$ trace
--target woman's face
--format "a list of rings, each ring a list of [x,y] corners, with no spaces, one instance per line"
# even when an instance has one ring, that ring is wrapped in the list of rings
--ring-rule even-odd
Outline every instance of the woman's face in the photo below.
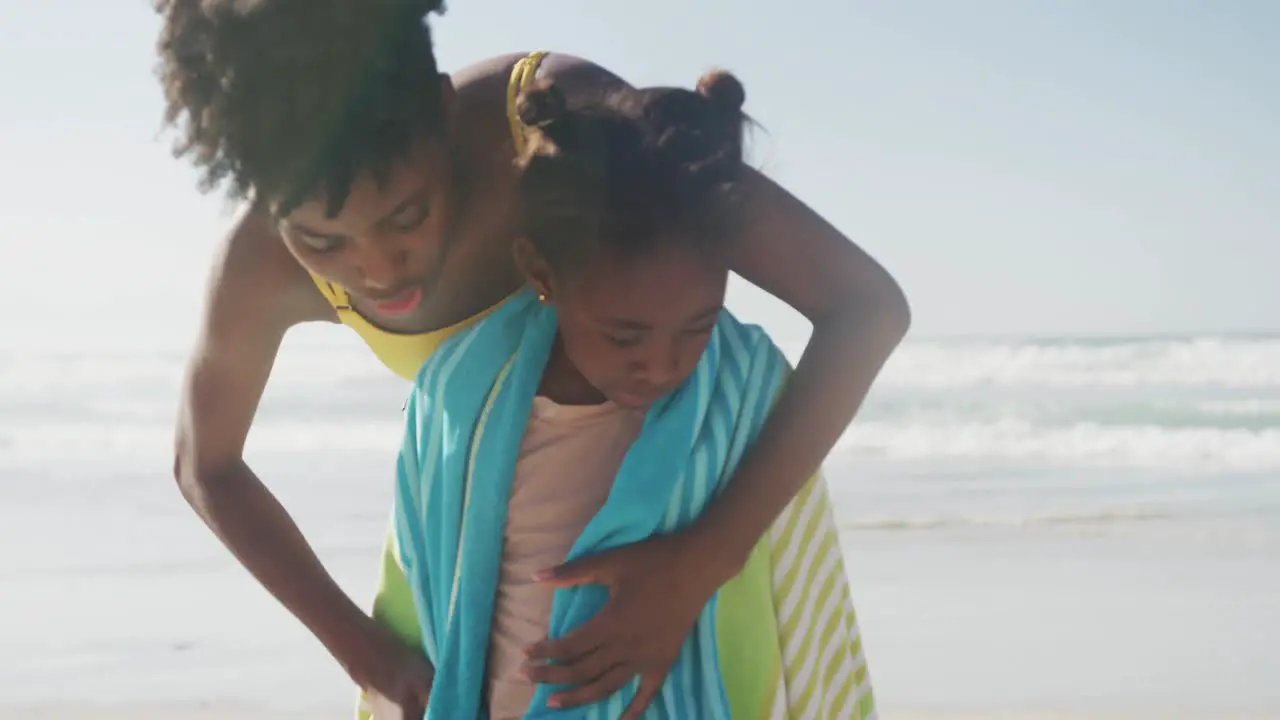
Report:
[[[329,216],[325,195],[313,197],[279,220],[279,229],[288,248],[308,271],[341,286],[382,317],[410,316],[430,294],[440,275],[449,245],[455,205],[454,173],[446,140],[442,138],[421,142],[404,162],[397,163],[381,185],[371,174],[358,175],[338,214]]]
[[[728,275],[727,264],[721,256],[690,244],[674,240],[657,243],[654,251],[623,256],[605,250],[598,252],[588,263],[574,271],[571,283],[552,282],[548,298],[557,308],[565,354],[583,377],[610,400],[625,408],[644,409],[676,388],[692,373],[707,345],[724,304]]]

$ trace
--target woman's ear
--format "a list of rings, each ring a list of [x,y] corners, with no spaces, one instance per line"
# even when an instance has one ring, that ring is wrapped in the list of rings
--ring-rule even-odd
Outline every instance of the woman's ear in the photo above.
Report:
[[[539,299],[545,302],[551,298],[553,286],[550,266],[527,238],[522,236],[516,239],[514,246],[514,253],[517,266],[525,276],[528,283],[538,293]]]

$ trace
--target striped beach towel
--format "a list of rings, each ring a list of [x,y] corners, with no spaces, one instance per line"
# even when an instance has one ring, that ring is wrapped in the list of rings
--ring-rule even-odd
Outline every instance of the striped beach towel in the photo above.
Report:
[[[510,300],[482,322],[444,344],[422,368],[406,408],[406,434],[398,466],[392,554],[411,597],[421,644],[437,673],[426,718],[482,718],[489,630],[501,554],[502,529],[519,445],[556,332],[555,313],[525,292]],[[647,718],[774,718],[781,720],[875,717],[874,702],[824,482],[815,476],[756,547],[743,571],[713,596],[694,627]],[[641,434],[624,460],[606,504],[579,537],[567,559],[573,559],[682,527],[695,519],[729,479],[757,435],[788,371],[785,359],[761,329],[740,323],[725,311],[714,330],[707,350],[687,382],[648,411]],[[551,636],[559,636],[591,617],[607,600],[604,588],[588,586],[556,590],[550,622]],[[545,700],[558,688],[539,686],[527,718],[616,718],[635,693],[634,682],[608,699],[582,708],[549,709]]]

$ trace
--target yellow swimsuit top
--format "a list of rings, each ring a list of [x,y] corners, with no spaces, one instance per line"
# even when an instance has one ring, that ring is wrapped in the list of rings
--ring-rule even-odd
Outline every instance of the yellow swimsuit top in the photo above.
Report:
[[[391,332],[378,327],[362,316],[350,306],[348,294],[344,288],[312,274],[312,279],[328,302],[333,306],[341,323],[351,328],[361,337],[382,363],[399,376],[412,381],[423,364],[443,341],[487,315],[493,308],[488,309],[449,327],[418,334],[404,334]],[[523,152],[525,141],[524,129],[514,111],[518,94],[531,85],[535,79],[541,62],[547,53],[535,52],[519,60],[514,67],[508,83],[507,100],[507,113],[517,156]]]

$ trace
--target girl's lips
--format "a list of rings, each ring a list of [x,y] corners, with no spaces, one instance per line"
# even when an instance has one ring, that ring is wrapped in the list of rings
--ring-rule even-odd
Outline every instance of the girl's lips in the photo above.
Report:
[[[619,404],[631,408],[646,408],[650,406],[666,394],[659,389],[648,387],[631,387],[623,391],[616,399]]]
[[[394,298],[374,303],[379,313],[389,316],[399,316],[404,315],[414,310],[422,300],[423,294],[421,288],[415,288],[401,294]]]

